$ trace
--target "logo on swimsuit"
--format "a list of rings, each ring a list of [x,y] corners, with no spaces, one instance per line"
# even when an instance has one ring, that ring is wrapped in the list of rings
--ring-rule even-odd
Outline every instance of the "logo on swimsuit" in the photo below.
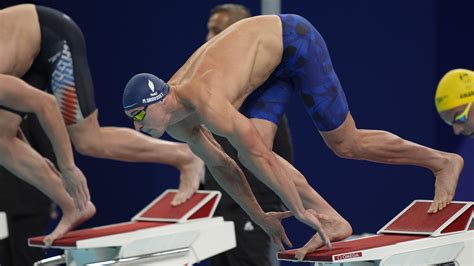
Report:
[[[57,52],[57,53],[48,59],[48,61],[50,64],[54,64],[54,63],[56,60],[61,54],[61,52]]]
[[[354,253],[350,253],[339,255],[334,256],[334,261],[346,259],[356,258],[358,257],[362,257],[362,252],[352,252]]]
[[[69,47],[65,41],[63,44],[63,49],[61,53],[60,54],[59,60],[56,65],[55,69],[52,75],[53,79],[53,80],[60,81],[64,79],[72,81],[68,85],[72,87],[74,87],[74,78],[73,73],[74,75],[71,53]],[[54,85],[53,87],[53,92],[54,90]]]

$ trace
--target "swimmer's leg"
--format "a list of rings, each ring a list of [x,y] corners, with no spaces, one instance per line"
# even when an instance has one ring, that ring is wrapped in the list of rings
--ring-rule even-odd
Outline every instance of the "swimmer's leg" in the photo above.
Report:
[[[462,157],[456,154],[443,152],[426,147],[403,139],[389,132],[378,130],[366,130],[356,128],[355,122],[349,113],[343,124],[336,129],[325,132],[320,132],[328,146],[339,156],[343,158],[372,161],[381,163],[407,165],[414,165],[424,167],[430,169],[436,177],[434,201],[430,207],[429,212],[436,212],[443,209],[446,205],[450,203],[454,196],[459,176],[464,164]]]
[[[301,38],[308,41],[307,48],[301,58],[305,63],[298,68],[294,70],[295,74],[293,78],[296,89],[302,97],[305,107],[330,148],[340,157],[394,164],[407,164],[425,167],[433,171],[436,177],[435,194],[434,201],[428,212],[437,212],[450,203],[454,195],[459,175],[463,167],[463,159],[457,155],[438,151],[404,140],[390,133],[384,131],[364,130],[357,129],[350,113],[345,95],[332,64],[329,53],[323,38],[309,22],[302,20],[302,27],[306,27],[308,33]]]
[[[8,170],[26,182],[37,188],[49,197],[53,201],[59,205],[63,212],[63,216],[59,224],[49,236],[45,240],[45,244],[49,245],[56,239],[60,237],[77,225],[92,217],[95,213],[95,206],[90,202],[88,202],[85,209],[81,211],[75,207],[73,200],[67,192],[64,187],[59,173],[50,162],[46,160],[26,143],[17,137],[18,128],[21,121],[20,117],[0,109],[1,132],[0,137],[0,164]]]

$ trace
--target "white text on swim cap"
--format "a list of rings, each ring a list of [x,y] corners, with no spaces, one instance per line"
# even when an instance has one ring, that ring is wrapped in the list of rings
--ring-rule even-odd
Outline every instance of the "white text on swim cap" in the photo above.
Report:
[[[161,100],[162,97],[163,99],[164,93],[162,92],[156,96],[144,99],[142,99],[142,103],[148,104],[147,103],[158,101]]]

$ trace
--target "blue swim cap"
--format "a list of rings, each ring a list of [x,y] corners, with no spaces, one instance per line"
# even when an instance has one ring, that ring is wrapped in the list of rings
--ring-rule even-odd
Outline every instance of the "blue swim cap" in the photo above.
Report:
[[[124,110],[129,110],[138,107],[147,106],[153,103],[163,100],[167,95],[169,91],[169,85],[165,82],[157,77],[151,74],[145,73],[141,73],[134,76],[130,79],[125,87],[123,94],[123,106]]]

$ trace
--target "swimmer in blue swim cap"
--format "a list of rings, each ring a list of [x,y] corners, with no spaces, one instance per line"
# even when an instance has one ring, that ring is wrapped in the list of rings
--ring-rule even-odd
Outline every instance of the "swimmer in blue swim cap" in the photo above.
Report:
[[[132,78],[124,93],[124,106],[127,116],[134,121],[135,127],[156,137],[161,136],[165,130],[174,138],[188,143],[194,153],[203,159],[211,173],[221,185],[260,227],[283,249],[282,241],[291,246],[280,220],[293,214],[297,219],[318,231],[305,246],[296,250],[295,257],[303,259],[305,254],[325,245],[331,249],[331,241],[339,241],[351,235],[351,225],[312,188],[301,173],[289,163],[272,152],[273,141],[278,124],[292,93],[299,93],[310,117],[331,150],[341,157],[391,164],[418,165],[430,169],[436,177],[434,199],[428,211],[434,213],[444,209],[453,199],[459,175],[463,167],[463,159],[458,155],[439,151],[404,140],[386,131],[358,129],[350,113],[344,92],[332,65],[328,50],[321,35],[308,21],[300,16],[283,14],[251,17],[237,22],[200,47],[167,83],[146,75]],[[209,131],[227,139],[237,151],[241,163],[280,197],[291,213],[264,213],[256,201],[242,171],[234,161],[224,153]],[[149,87],[152,82],[155,92]],[[163,91],[163,97],[158,96]]]
[[[166,99],[170,91],[170,86],[162,80],[151,74],[145,73],[141,73],[132,77],[126,85],[123,95],[123,107],[126,115],[134,122],[136,129],[158,138],[163,134],[166,128],[167,122],[171,116],[162,110],[164,107],[160,108],[156,108],[156,112],[153,112],[153,116],[157,119],[161,120],[161,123],[155,123],[159,126],[152,127],[148,127],[145,121],[149,107],[155,109],[152,105],[164,102]]]

